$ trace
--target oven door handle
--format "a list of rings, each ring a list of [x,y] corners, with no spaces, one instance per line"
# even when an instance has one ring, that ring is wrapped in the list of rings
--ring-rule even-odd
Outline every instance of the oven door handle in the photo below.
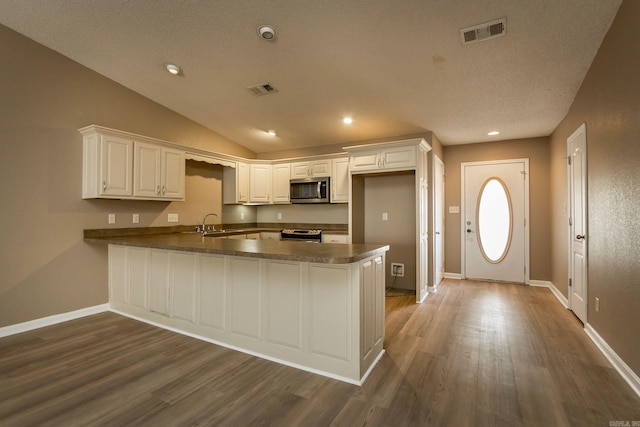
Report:
[[[322,182],[318,181],[317,186],[317,198],[320,199],[321,197],[321,183]]]

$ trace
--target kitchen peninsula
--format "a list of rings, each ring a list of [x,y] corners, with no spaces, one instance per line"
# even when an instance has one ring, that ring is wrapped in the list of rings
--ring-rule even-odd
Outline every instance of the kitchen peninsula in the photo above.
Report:
[[[355,384],[361,384],[383,353],[384,325],[384,259],[388,246],[357,244],[312,243],[291,241],[234,239],[206,236],[196,233],[175,233],[102,237],[89,237],[85,232],[85,242],[108,244],[109,296],[111,309],[122,314],[234,349]]]

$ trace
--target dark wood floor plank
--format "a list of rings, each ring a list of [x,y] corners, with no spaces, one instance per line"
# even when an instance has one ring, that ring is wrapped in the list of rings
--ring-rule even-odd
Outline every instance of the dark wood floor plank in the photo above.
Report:
[[[548,289],[502,283],[446,279],[421,305],[414,304],[415,295],[387,297],[385,354],[362,388],[210,344],[110,313],[105,313],[0,339],[0,426],[44,425],[236,425],[373,426],[458,425],[473,426],[608,425],[610,421],[640,421],[640,400],[585,334],[581,324],[570,311],[563,308]]]

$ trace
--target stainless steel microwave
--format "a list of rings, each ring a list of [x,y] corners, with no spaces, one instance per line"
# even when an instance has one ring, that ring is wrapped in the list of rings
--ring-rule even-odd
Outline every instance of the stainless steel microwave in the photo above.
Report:
[[[291,203],[330,203],[330,177],[313,177],[311,178],[302,178],[290,180],[290,199]]]

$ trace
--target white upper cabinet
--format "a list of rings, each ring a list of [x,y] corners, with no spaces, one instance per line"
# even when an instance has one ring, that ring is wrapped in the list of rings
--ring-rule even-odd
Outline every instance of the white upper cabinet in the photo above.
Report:
[[[162,153],[162,185],[161,190],[163,199],[171,199],[184,200],[185,196],[185,157],[184,152],[178,150],[167,148],[163,148]]]
[[[134,168],[134,196],[142,198],[148,198],[162,200],[184,200],[185,164],[184,152],[177,150],[143,142],[135,141]]]
[[[242,162],[237,162],[235,168],[229,167],[223,167],[223,204],[236,204],[247,203],[249,200],[249,168],[247,164]]]
[[[276,164],[272,166],[272,174],[273,180],[272,187],[273,197],[272,199],[273,203],[290,203],[290,182],[291,170],[289,162],[284,164]]]
[[[322,160],[308,161],[291,163],[291,179],[298,178],[317,177],[330,176],[331,172],[331,159],[324,159]]]
[[[134,145],[132,140],[109,134],[101,134],[90,128],[84,128],[80,130],[83,135],[83,198],[130,198],[133,193],[133,149]]]
[[[362,146],[352,153],[350,157],[350,168],[353,173],[372,171],[386,171],[414,169],[416,165],[417,150],[415,146],[408,146],[388,147],[378,146],[372,143],[371,147]]]
[[[350,176],[349,173],[349,160],[348,156],[343,158],[333,159],[332,164],[330,188],[331,188],[331,203],[348,203],[349,199],[348,189]]]
[[[249,198],[249,203],[262,203],[260,204],[270,203],[271,183],[271,164],[251,164],[249,175],[250,179]]]
[[[166,146],[149,138],[95,126],[89,126],[79,130],[83,137],[83,198],[107,198],[161,200],[184,200],[185,172],[185,152]]]

